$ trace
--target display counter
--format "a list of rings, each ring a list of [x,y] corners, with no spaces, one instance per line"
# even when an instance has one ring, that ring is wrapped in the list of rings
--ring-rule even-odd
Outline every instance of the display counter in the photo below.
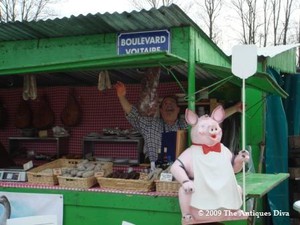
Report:
[[[7,192],[36,193],[51,194],[62,194],[64,199],[63,225],[97,225],[102,224],[121,225],[124,220],[136,224],[141,224],[145,225],[156,224],[158,225],[169,224],[179,225],[181,216],[176,194],[165,194],[153,192],[148,193],[134,192],[128,192],[104,189],[97,187],[88,189],[66,188],[62,188],[58,186],[53,186],[33,185],[25,183],[1,182],[0,185],[0,190]]]
[[[142,192],[121,191],[101,188],[97,186],[88,189],[70,188],[63,188],[58,186],[52,186],[36,185],[18,182],[0,182],[0,190],[4,192],[38,193],[49,194],[62,194],[64,199],[63,225],[97,225],[101,224],[112,225],[121,225],[123,221],[127,221],[137,225],[154,225],[164,225],[168,224],[177,225],[181,225],[181,214],[176,193]],[[246,194],[247,198],[259,198],[288,178],[290,174],[247,174],[246,179]],[[241,225],[247,223],[247,221],[230,221],[223,224]],[[239,174],[236,179],[241,185],[242,178]]]

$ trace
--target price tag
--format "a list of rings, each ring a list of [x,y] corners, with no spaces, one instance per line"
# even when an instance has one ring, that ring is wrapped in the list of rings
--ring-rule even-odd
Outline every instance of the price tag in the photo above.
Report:
[[[173,175],[170,173],[168,173],[162,172],[160,176],[160,181],[164,181],[171,182],[173,178]]]
[[[57,175],[58,176],[62,175],[62,173],[61,168],[53,168],[52,172],[53,170],[53,175]]]
[[[26,171],[32,168],[33,167],[33,163],[34,162],[30,161],[24,164],[23,165],[23,169]]]

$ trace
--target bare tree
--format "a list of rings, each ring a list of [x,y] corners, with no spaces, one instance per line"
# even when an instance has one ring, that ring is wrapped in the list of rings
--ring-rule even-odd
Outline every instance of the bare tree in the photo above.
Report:
[[[262,36],[263,40],[263,47],[265,47],[267,46],[269,30],[270,26],[271,15],[269,8],[270,7],[269,0],[264,0],[263,3],[263,32]]]
[[[41,19],[46,18],[53,16],[53,13],[46,7],[50,4],[57,2],[57,0],[0,0],[0,22],[17,21],[15,20],[24,21],[28,21]]]
[[[296,43],[300,43],[300,14],[298,14],[299,16],[296,28]],[[300,67],[300,47],[298,47],[298,65],[296,66]]]
[[[206,0],[198,2],[198,4],[203,11],[203,15],[201,12],[200,15],[203,20],[203,21],[208,29],[208,35],[213,41],[217,42],[217,34],[218,34],[216,30],[216,20],[220,13],[222,6],[222,1],[220,0]]]
[[[284,21],[283,28],[283,43],[284,45],[287,44],[287,34],[289,29],[288,29],[289,27],[290,19],[292,11],[293,0],[286,0],[286,4]]]
[[[242,30],[241,34],[242,38],[241,42],[244,44],[255,44],[256,42],[256,38],[258,31],[259,26],[257,23],[257,0],[232,0],[231,2],[234,7],[234,9],[237,13],[239,17],[241,22]]]
[[[278,44],[278,29],[280,17],[281,5],[281,0],[271,0],[272,11],[273,23],[273,44],[276,45]]]
[[[199,24],[203,24],[208,30],[208,35],[214,42],[218,43],[218,28],[216,25],[216,18],[220,15],[220,11],[222,7],[222,0],[206,0],[202,1],[190,0],[186,1],[174,0],[128,0],[132,4],[135,9],[140,10],[149,8],[158,8],[161,6],[168,6],[174,3],[179,5],[183,10],[187,14],[191,16],[191,12],[195,12],[195,18]]]

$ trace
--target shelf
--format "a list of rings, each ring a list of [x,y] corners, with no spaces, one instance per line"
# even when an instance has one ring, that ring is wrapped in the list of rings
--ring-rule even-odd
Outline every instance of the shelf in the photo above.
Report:
[[[127,144],[134,144],[136,145],[135,150],[137,151],[136,158],[127,158],[130,160],[137,160],[137,164],[139,164],[141,160],[142,151],[143,147],[143,142],[144,142],[142,137],[118,139],[119,138],[90,138],[84,137],[82,141],[82,147],[83,155],[85,158],[89,155],[96,157],[101,157],[105,158],[105,157],[102,156],[104,155],[98,154],[106,150],[101,145],[101,143],[105,143],[118,145]],[[120,157],[111,157],[113,158],[117,159],[121,159],[123,158],[121,155]],[[95,145],[98,145],[97,150],[95,146]],[[109,158],[113,155],[109,155],[111,156],[106,158],[108,158]]]
[[[38,137],[8,137],[9,140],[16,140],[27,141],[25,140],[30,141],[55,141],[53,140],[57,141],[58,140],[68,138],[66,137],[46,137],[42,138]]]
[[[88,138],[85,137],[84,136],[83,141],[88,142],[101,142],[118,143],[132,143],[136,142],[137,143],[141,141],[142,137],[132,138],[119,139],[117,138]]]
[[[42,138],[38,137],[8,137],[9,144],[9,148],[8,150],[10,155],[12,156],[14,160],[18,165],[30,160],[31,160],[31,158],[27,158],[25,152],[23,152],[24,148],[22,148],[22,143],[28,143],[30,142],[35,143],[39,143],[42,145],[44,145],[48,143],[54,143],[55,145],[55,150],[50,154],[48,153],[44,155],[46,155],[53,158],[59,158],[64,154],[66,153],[67,147],[67,143],[68,137],[46,137]],[[36,164],[42,164],[42,163],[47,161],[48,160],[37,159],[33,159]],[[36,153],[43,153],[43,151],[40,152],[36,151]]]

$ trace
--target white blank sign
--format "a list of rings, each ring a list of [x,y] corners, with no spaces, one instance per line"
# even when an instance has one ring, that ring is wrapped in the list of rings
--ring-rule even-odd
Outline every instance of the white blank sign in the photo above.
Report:
[[[256,73],[257,69],[257,47],[254,45],[237,45],[233,47],[232,52],[232,73],[238,77],[245,79],[251,76]]]

